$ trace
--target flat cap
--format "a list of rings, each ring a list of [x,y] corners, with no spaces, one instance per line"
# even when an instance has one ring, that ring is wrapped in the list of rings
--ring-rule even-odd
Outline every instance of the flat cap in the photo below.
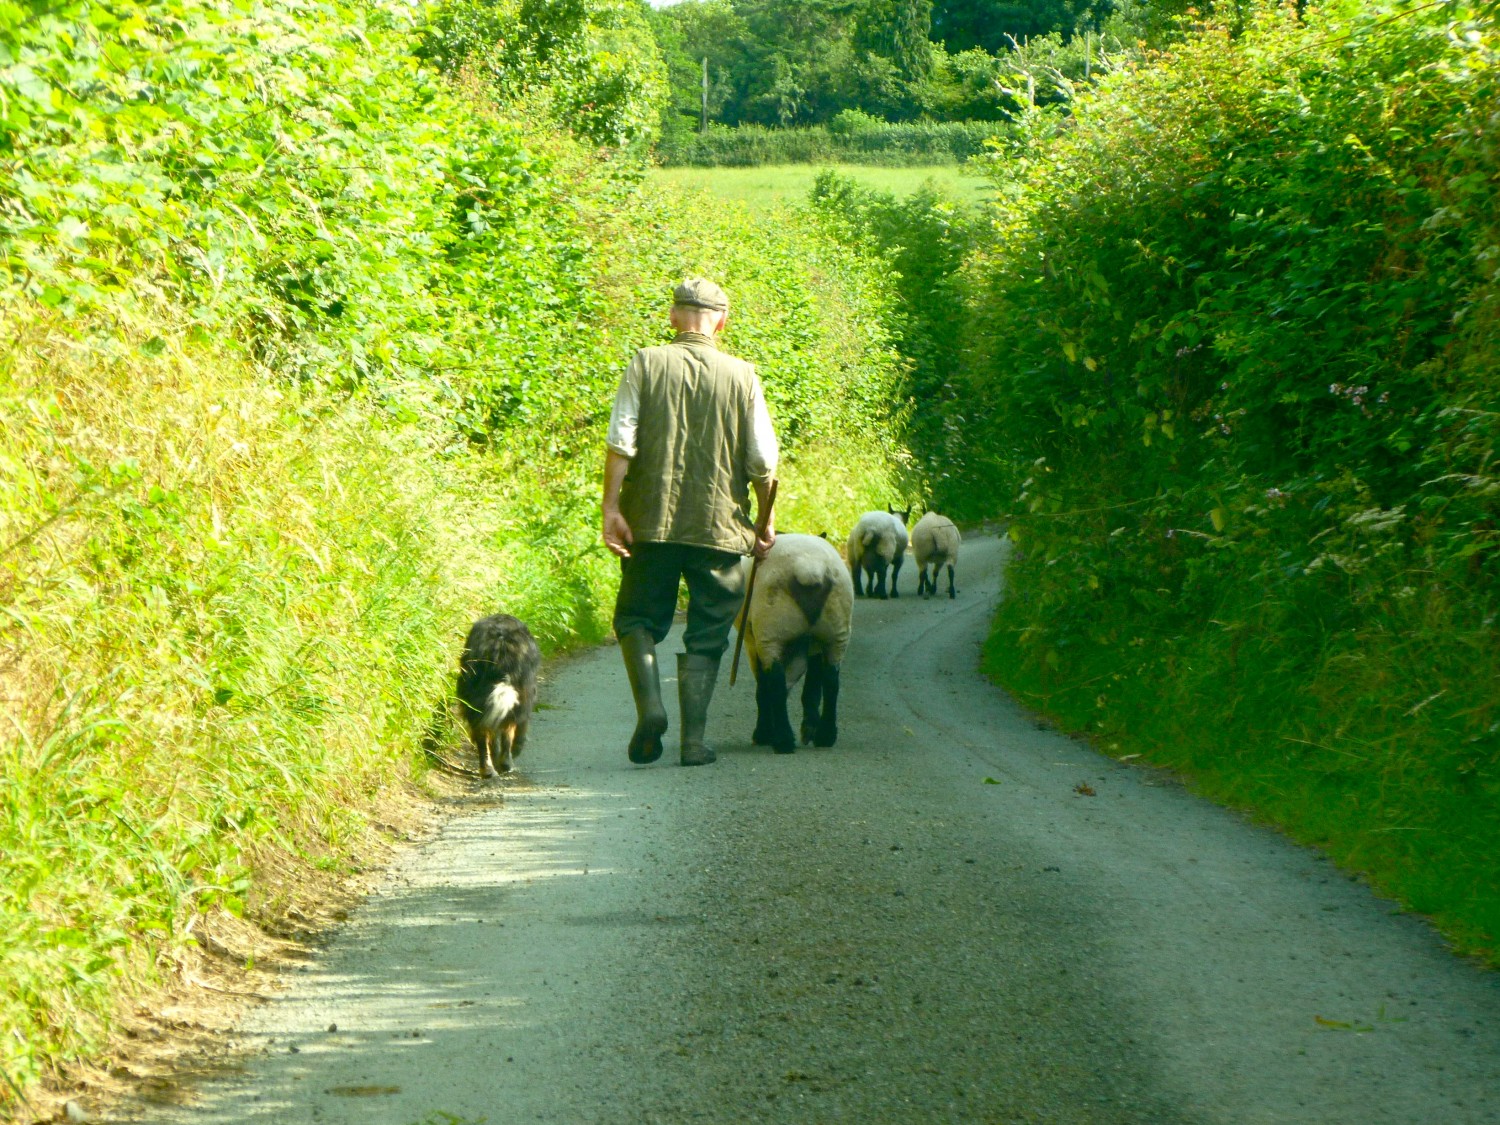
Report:
[[[720,286],[711,281],[700,278],[688,278],[674,288],[674,304],[723,312],[727,312],[729,305],[727,294]]]

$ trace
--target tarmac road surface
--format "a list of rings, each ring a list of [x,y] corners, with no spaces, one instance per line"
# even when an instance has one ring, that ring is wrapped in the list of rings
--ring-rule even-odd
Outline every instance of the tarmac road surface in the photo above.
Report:
[[[981,537],[964,545],[957,600],[918,601],[910,565],[899,601],[858,601],[836,748],[779,756],[749,745],[754,691],[747,673],[731,691],[726,658],[709,730],[721,759],[707,768],[678,768],[674,729],[662,764],[633,768],[623,752],[634,715],[618,652],[610,647],[551,668],[530,743],[501,805],[454,819],[440,836],[408,854],[324,952],[243,1028],[243,1068],[202,1085],[193,1108],[153,1107],[144,1119],[171,1125],[211,1122],[341,1125],[748,1122],[1435,1125],[1500,1122],[1500,979],[1451,956],[1432,932],[1310,852],[1192,796],[1154,771],[1123,766],[1037,724],[975,671],[999,586],[1006,546]]]

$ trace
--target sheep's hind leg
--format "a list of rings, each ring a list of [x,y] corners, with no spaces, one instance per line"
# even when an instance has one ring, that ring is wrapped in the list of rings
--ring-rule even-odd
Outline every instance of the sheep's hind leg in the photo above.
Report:
[[[785,664],[779,660],[762,669],[757,679],[757,733],[765,735],[764,742],[769,744],[777,754],[789,754],[795,752],[796,746],[787,711],[787,699],[788,691]]]
[[[758,746],[770,746],[773,740],[774,733],[769,720],[770,710],[762,706],[762,681],[766,671],[765,667],[756,662],[751,661],[756,683],[756,724],[751,737],[752,744]]]
[[[766,746],[771,744],[773,735],[767,728],[767,720],[765,714],[760,708],[759,693],[759,683],[757,683],[757,721],[751,740],[753,745]]]
[[[950,599],[956,599],[955,574],[955,567],[950,563],[947,567],[947,571],[949,582],[949,595]],[[936,583],[934,579],[933,588],[934,595],[936,592]]]
[[[806,674],[801,697],[803,712],[801,731],[801,742],[804,746],[813,742],[820,720],[821,703],[823,696],[823,682],[825,663],[824,657],[819,653],[809,653]]]
[[[883,557],[878,557],[876,562],[874,584],[871,595],[884,601],[888,596],[886,586],[886,574],[887,564]]]
[[[823,662],[821,679],[822,693],[822,702],[821,715],[812,739],[813,745],[820,748],[828,748],[835,745],[838,733],[837,720],[837,707],[840,685],[840,666]]]

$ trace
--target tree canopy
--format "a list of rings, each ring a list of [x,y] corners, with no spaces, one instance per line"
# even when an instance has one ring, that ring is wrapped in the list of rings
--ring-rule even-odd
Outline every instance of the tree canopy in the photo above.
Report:
[[[708,111],[711,121],[727,125],[756,124],[779,127],[825,123],[850,109],[896,122],[930,117],[939,120],[992,119],[1005,116],[1005,100],[997,82],[1004,52],[1032,37],[1053,36],[1062,44],[1082,30],[1096,28],[1113,7],[1112,0],[1041,0],[1004,4],[965,0],[694,0],[652,12],[650,19],[669,70],[672,94],[663,122],[666,134],[694,129],[701,117],[703,60],[709,61]]]
[[[992,0],[936,0],[931,6],[931,35],[952,53],[977,48],[993,53],[1006,50],[1012,43],[1057,32],[1067,36],[1098,24],[1116,6],[1109,0],[1013,0],[1009,3]]]

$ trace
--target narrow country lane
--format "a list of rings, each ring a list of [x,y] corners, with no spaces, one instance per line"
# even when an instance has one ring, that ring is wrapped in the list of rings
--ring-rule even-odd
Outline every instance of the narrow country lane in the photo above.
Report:
[[[141,1121],[393,1125],[417,1123],[958,1122],[1430,1125],[1500,1122],[1500,980],[1448,955],[1436,936],[1309,852],[1189,795],[1154,772],[1120,765],[1034,723],[975,670],[1003,568],[1004,544],[980,538],[964,546],[957,600],[860,602],[845,672],[840,745],[781,758],[749,745],[754,693],[748,676],[729,689],[726,658],[710,730],[721,759],[707,769],[678,769],[673,740],[663,765],[631,768],[623,751],[633,713],[619,655],[612,647],[551,668],[532,742],[501,805],[462,817],[405,859],[326,950],[243,1028],[244,1067],[202,1086],[194,1109],[143,1107]]]

